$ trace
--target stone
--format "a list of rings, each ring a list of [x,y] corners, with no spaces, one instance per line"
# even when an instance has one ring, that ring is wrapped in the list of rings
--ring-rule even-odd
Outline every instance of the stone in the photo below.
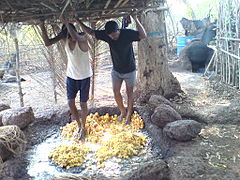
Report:
[[[169,100],[164,97],[160,95],[152,95],[149,100],[149,104],[154,105],[156,107],[162,104],[165,104],[170,106],[173,107],[173,105]]]
[[[179,156],[175,156],[167,159],[168,167],[169,165],[170,179],[173,180],[187,180],[198,179],[200,180],[201,178],[203,179],[205,173],[206,167],[207,166],[203,160],[199,157],[193,157]]]
[[[157,126],[151,122],[151,116],[152,112],[147,107],[141,106],[136,106],[136,109],[135,109],[141,116],[144,121],[145,124],[145,128],[144,128],[149,134],[152,138],[153,142],[153,146],[154,146],[161,149],[161,157],[164,158],[169,153],[170,143],[171,138],[170,140],[163,132],[163,129]]]
[[[192,120],[177,120],[179,121],[172,122],[167,124],[163,129],[164,134],[166,134],[169,138],[180,141],[187,141],[191,140],[196,137],[197,137],[199,133],[200,133],[202,128],[200,123],[196,121]]]
[[[154,112],[151,117],[151,121],[156,125],[161,128],[163,128],[166,124],[177,120],[181,120],[182,119],[179,113],[176,111],[170,106],[165,104],[162,104],[158,106],[154,111]]]
[[[3,126],[2,119],[3,113],[5,110],[10,109],[10,106],[6,104],[2,103],[0,103],[0,126]]]
[[[32,179],[29,175],[25,175],[27,174],[27,162],[23,162],[22,159],[15,158],[13,159],[7,160],[7,161],[3,163],[3,169],[2,174],[0,179],[7,180],[23,180]]]
[[[24,152],[26,147],[26,140],[25,136],[23,132],[18,126],[14,125],[9,125],[11,126],[4,126],[0,127],[0,138],[1,136],[0,143],[0,158],[4,161],[14,154],[20,154]]]
[[[0,113],[0,126],[3,126],[2,120],[3,112],[2,110]]]
[[[2,121],[2,122],[4,126],[9,125],[16,125],[22,129],[26,127],[31,123],[33,122],[35,118],[34,115],[33,111],[31,107],[21,107],[19,108],[13,109],[9,109],[3,112]]]
[[[157,160],[159,161],[147,163],[142,166],[139,168],[126,175],[123,179],[126,180],[162,180],[170,180],[169,177],[169,170],[167,164],[162,160]]]
[[[203,113],[198,111],[198,109],[190,105],[192,104],[189,103],[185,103],[187,104],[174,104],[176,111],[180,114],[182,118],[187,119],[192,119],[197,121],[201,123],[207,123],[207,120],[209,116],[210,115],[204,114]]]
[[[45,106],[38,108],[34,111],[35,119],[36,122],[53,121],[57,120],[58,121],[64,121],[68,122],[69,121],[70,111],[68,106],[66,105],[48,105],[46,106]]]
[[[10,106],[6,104],[2,103],[0,103],[0,111],[7,110],[5,109],[10,109]]]

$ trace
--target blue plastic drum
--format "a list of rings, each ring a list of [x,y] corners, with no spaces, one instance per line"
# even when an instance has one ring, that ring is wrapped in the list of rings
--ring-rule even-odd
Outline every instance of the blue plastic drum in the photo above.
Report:
[[[187,36],[183,37],[177,37],[177,56],[179,56],[181,51],[191,40],[197,38],[194,36]]]

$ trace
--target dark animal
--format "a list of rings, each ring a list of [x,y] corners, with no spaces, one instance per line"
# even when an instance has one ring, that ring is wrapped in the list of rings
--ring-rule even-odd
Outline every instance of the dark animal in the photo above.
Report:
[[[206,45],[215,38],[216,34],[216,27],[217,29],[216,23],[212,23],[208,25],[205,29],[201,37],[201,41]]]
[[[205,18],[202,20],[190,20],[186,18],[182,18],[180,21],[181,25],[182,23],[183,28],[185,31],[185,35],[188,36],[201,36],[201,32],[202,34],[204,30],[206,26],[207,26],[211,23],[210,22],[209,18]]]
[[[212,56],[214,52],[214,50],[208,47],[208,46],[198,39],[199,40],[194,40],[191,42],[181,50],[179,58],[180,62],[180,69],[184,70],[188,70],[194,72],[199,73],[203,72],[205,68],[211,59]]]
[[[203,19],[202,21],[198,20],[189,20],[185,18],[182,18],[181,22],[185,31],[186,35],[187,34],[195,35],[198,39],[194,40],[191,42],[185,47],[184,47],[180,53],[180,57],[178,58],[184,63],[181,65],[185,66],[186,71],[187,70],[192,70],[192,72],[201,72],[209,62],[213,54],[213,50],[207,46],[209,42],[213,40],[215,38],[216,34],[216,23],[210,23],[208,18]]]
[[[188,58],[192,65],[192,72],[202,72],[206,66],[209,62],[213,54],[213,50],[207,46],[207,45],[200,41],[192,41],[186,48],[186,54]]]
[[[204,44],[208,44],[216,35],[216,22],[212,23],[210,23],[209,18],[205,18],[202,20],[189,20],[185,18],[182,18],[181,21],[180,21],[185,31],[185,35],[188,36],[196,36],[196,38],[200,38],[201,40]]]

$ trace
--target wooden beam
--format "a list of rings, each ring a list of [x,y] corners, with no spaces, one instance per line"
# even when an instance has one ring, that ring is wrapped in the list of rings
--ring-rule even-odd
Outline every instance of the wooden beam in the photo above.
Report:
[[[220,40],[226,40],[233,41],[240,42],[240,39],[232,38],[224,37],[220,37]]]
[[[52,12],[41,14],[37,14],[37,13],[29,15],[25,14],[18,14],[18,17],[22,15],[25,16],[26,20],[28,18],[35,18],[41,16],[47,16],[56,15],[60,15],[61,12],[59,11],[57,12]],[[119,7],[121,8],[107,9],[105,11],[122,11],[124,14],[124,11],[129,11],[133,9],[133,7]],[[75,12],[78,13],[96,13],[101,12],[104,10],[100,9],[95,9],[91,10],[92,9],[88,10],[80,10]],[[145,7],[147,8],[140,7],[136,7],[134,8],[141,9],[145,9],[156,8],[159,6],[155,6],[151,7]],[[13,15],[9,18],[15,18],[13,17],[17,14],[11,14]]]
[[[120,5],[124,0],[119,0],[114,6],[114,8],[118,8]]]
[[[38,1],[38,8],[35,7],[36,3],[33,7],[27,9],[23,9],[20,13],[20,11],[13,11],[10,13],[6,13],[10,11],[8,9],[6,12],[0,13],[1,19],[0,17],[0,22],[23,22],[35,20],[40,18],[51,19],[58,19],[58,18],[61,13],[61,11],[59,7],[58,9],[58,4],[49,4],[44,3],[39,7],[40,3]],[[140,11],[150,9],[165,10],[168,8],[164,7],[159,7],[159,5],[157,5],[144,7],[143,8],[141,3],[136,6],[131,4],[129,0],[119,0],[118,3],[122,2],[117,6],[124,6],[122,7],[113,8],[108,5],[111,3],[111,0],[107,0],[108,6],[107,4],[102,8],[98,9],[87,9],[83,7],[79,7],[85,9],[78,9],[76,12],[79,16],[84,18],[85,20],[88,17],[92,18],[96,17],[96,19],[103,18],[119,17],[125,15],[132,13],[132,9],[137,9]],[[66,11],[69,13],[69,18],[71,18],[74,16],[73,11],[70,11],[68,7]],[[102,13],[103,11],[107,12],[103,14]],[[129,4],[127,7],[125,5]],[[103,9],[106,7],[107,7],[107,9]],[[43,8],[46,7],[45,9]]]
[[[129,0],[126,0],[124,1],[124,0],[119,0],[118,3],[114,6],[114,8],[117,8],[119,6],[119,7],[123,7]],[[108,14],[114,13],[114,11],[110,11],[110,12],[108,12]],[[122,3],[121,6],[120,3]],[[116,6],[118,6],[116,7]],[[122,2],[123,2],[123,3]]]
[[[105,9],[107,9],[111,1],[112,0],[108,0],[105,5],[104,8]]]
[[[239,61],[240,59],[240,57],[225,50],[220,48],[220,52],[221,51],[226,54],[233,57],[234,58],[238,59]]]
[[[129,1],[130,0],[127,0],[123,2],[120,7],[122,7],[126,5]]]
[[[64,12],[67,7],[71,2],[71,0],[67,0],[67,1],[64,6],[60,15],[61,16]]]
[[[90,7],[94,0],[89,1],[91,0],[89,0],[84,1],[86,2],[86,8],[88,9]]]
[[[5,0],[6,3],[10,8],[11,9],[13,10],[14,9],[8,1],[9,0]]]
[[[131,13],[131,8],[129,8],[129,9],[123,12],[116,12],[116,14],[107,14],[101,15],[103,14],[97,14],[91,13],[90,17],[87,13],[87,15],[81,15],[80,19],[83,21],[88,21],[92,22],[101,20],[115,18],[122,17]],[[28,22],[29,25],[34,24],[35,24],[35,22],[30,20],[36,19],[39,17],[33,17],[24,15],[20,17],[19,18],[19,15],[17,19],[14,19],[14,17],[9,17],[9,19],[13,20],[10,22]],[[46,22],[47,23],[53,24],[56,23],[62,23],[56,18],[55,20],[52,16],[52,14],[48,14],[48,15],[44,17],[50,21]],[[150,8],[151,9],[150,7],[144,8],[138,8],[139,12],[140,11],[146,10]],[[72,17],[70,17],[69,22],[73,22],[76,20]],[[168,9],[165,7],[160,8],[163,10],[164,10]],[[40,14],[37,16],[42,17],[42,15]],[[159,6],[155,7],[156,8]]]
[[[46,7],[51,10],[55,12],[59,11],[58,10],[48,5],[43,2],[40,2],[40,4],[44,6],[45,7]]]
[[[105,9],[107,9],[111,1],[112,0],[108,0],[105,5],[104,8]],[[105,11],[102,11],[102,15],[105,14]]]

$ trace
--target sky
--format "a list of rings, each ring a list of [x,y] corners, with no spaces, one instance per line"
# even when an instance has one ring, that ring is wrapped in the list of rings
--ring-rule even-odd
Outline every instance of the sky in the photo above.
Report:
[[[194,11],[198,19],[202,19],[206,17],[207,16],[209,11],[211,8],[216,9],[218,5],[216,5],[218,1],[219,0],[188,0],[188,1],[190,5]],[[186,17],[187,12],[186,14],[188,8],[187,7],[182,1],[183,0],[167,0],[168,6],[170,7],[170,11],[175,20],[180,19],[183,17]],[[213,12],[213,11],[214,10],[210,11]]]
[[[196,16],[197,21],[198,20],[201,20],[209,15],[209,11],[212,7],[213,9],[211,12],[211,22],[213,22],[216,17],[218,5],[219,0],[188,0],[188,1]],[[167,0],[168,5],[170,9],[171,16],[174,22],[175,28],[177,28],[178,31],[183,31],[182,24],[181,26],[180,20],[184,17],[188,19],[190,19],[192,18],[188,16],[190,11],[189,10],[185,3],[182,2],[182,0]]]
[[[185,13],[187,9],[186,5],[180,0],[167,0],[169,6],[171,11],[174,15],[178,15],[183,16]],[[197,6],[199,3],[200,2],[205,0],[188,0],[192,8],[198,7]]]

